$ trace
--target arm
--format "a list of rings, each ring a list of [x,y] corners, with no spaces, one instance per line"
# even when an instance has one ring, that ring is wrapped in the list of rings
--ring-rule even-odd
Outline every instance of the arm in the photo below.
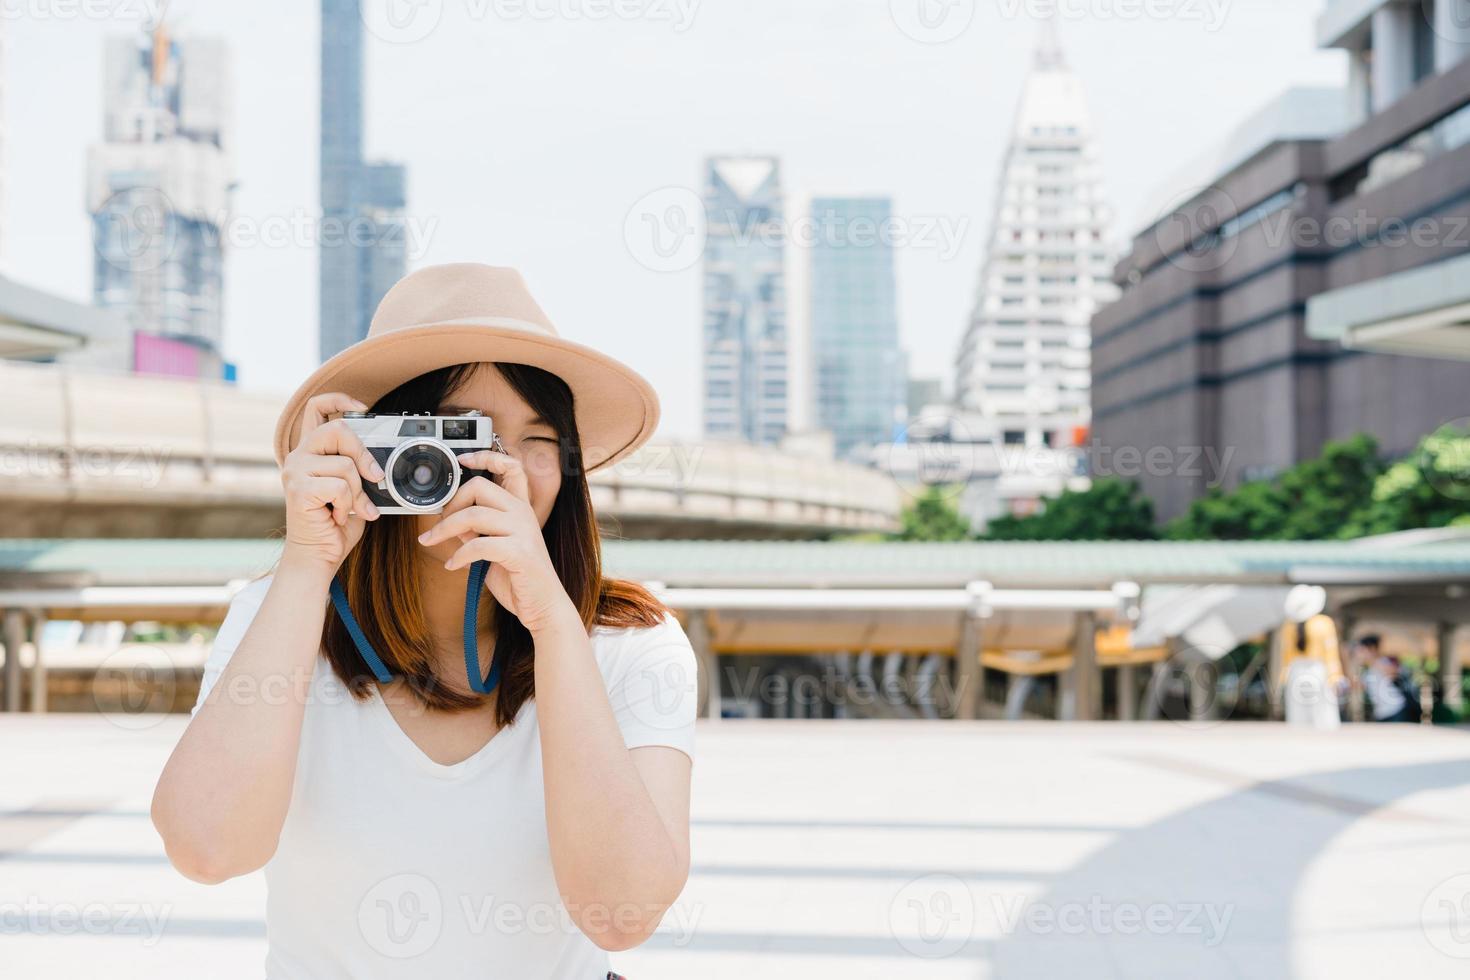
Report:
[[[212,884],[260,868],[274,853],[290,799],[306,695],[320,641],[330,571],[282,561],[259,610],[220,677],[190,723],[162,773],[153,798],[152,819],[162,838],[170,860],[187,878]]]
[[[600,946],[611,951],[633,947],[647,939],[684,886],[689,870],[689,807],[691,759],[681,751],[660,745],[626,749],[585,629],[570,602],[560,621],[535,635],[537,709],[541,740],[548,830],[555,876],[573,919]]]
[[[150,812],[170,860],[187,878],[210,884],[258,869],[274,854],[290,800],[306,699],[320,643],[330,580],[346,554],[360,540],[365,520],[377,518],[377,511],[362,493],[361,477],[377,480],[382,472],[360,441],[341,423],[321,424],[328,413],[367,407],[339,393],[315,396],[306,406],[301,444],[287,459],[282,472],[287,514],[286,545],[268,592],[217,682],[198,707],[160,777]]]
[[[678,749],[656,745],[627,748],[585,625],[552,566],[535,512],[531,508],[525,471],[519,461],[501,453],[485,452],[464,456],[462,464],[501,475],[503,486],[479,477],[467,481],[445,510],[446,517],[419,539],[429,545],[457,538],[464,542],[445,565],[454,570],[479,559],[493,562],[486,584],[498,602],[526,626],[534,641],[537,714],[541,742],[547,824],[553,870],[568,913],[587,936],[604,949],[619,950],[638,945],[651,934],[686,883],[689,866],[690,757]],[[680,652],[666,642],[663,652]]]

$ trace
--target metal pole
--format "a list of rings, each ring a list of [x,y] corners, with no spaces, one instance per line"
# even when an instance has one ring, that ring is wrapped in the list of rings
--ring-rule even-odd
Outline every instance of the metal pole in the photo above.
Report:
[[[31,631],[34,657],[32,667],[30,688],[29,709],[32,713],[44,713],[47,709],[47,677],[42,638],[46,623],[46,618],[44,612],[34,612],[31,618]]]
[[[1071,704],[1069,713],[1071,720],[1096,721],[1101,715],[1101,680],[1095,648],[1095,618],[1092,612],[1077,613],[1074,641],[1073,661],[1067,686]]]
[[[714,654],[706,610],[692,609],[687,614],[687,634],[696,656],[700,692],[698,696],[699,717],[714,721],[720,719],[722,700],[718,656]]]
[[[1439,623],[1437,631],[1437,637],[1439,672],[1443,701],[1446,708],[1458,713],[1464,705],[1463,686],[1463,668],[1455,642],[1456,625],[1451,623]]]
[[[4,675],[4,710],[8,712],[19,712],[21,708],[21,663],[20,658],[25,632],[25,614],[19,609],[9,609],[4,612],[3,627],[5,652]]]
[[[1117,685],[1117,703],[1118,717],[1120,721],[1133,721],[1137,719],[1138,686],[1135,666],[1131,664],[1118,666],[1116,675]]]

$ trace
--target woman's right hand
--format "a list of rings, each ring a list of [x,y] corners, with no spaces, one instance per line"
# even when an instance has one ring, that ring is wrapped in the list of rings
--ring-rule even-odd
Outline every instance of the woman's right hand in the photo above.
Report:
[[[383,478],[383,470],[344,420],[324,421],[328,415],[349,411],[368,411],[368,406],[342,393],[323,393],[310,398],[304,407],[301,436],[297,446],[286,458],[281,470],[286,503],[287,528],[283,559],[325,564],[333,574],[364,533],[365,520],[376,520],[380,514],[363,490],[363,479],[375,483]]]

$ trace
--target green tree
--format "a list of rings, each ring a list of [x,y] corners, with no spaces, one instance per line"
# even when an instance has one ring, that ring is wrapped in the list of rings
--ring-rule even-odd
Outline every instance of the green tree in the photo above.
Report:
[[[1206,540],[1317,540],[1343,537],[1373,502],[1376,485],[1385,472],[1374,437],[1361,433],[1349,439],[1327,443],[1319,457],[1299,463],[1270,480],[1250,481],[1228,493],[1216,489],[1195,501],[1185,513],[1167,525],[1166,536],[1177,539]]]
[[[930,485],[905,508],[901,516],[902,530],[894,535],[892,539],[906,541],[958,541],[968,539],[972,534],[970,523],[958,511],[952,501],[958,492],[958,488]]]
[[[1448,425],[1425,437],[1411,456],[1394,464],[1378,477],[1368,503],[1344,531],[1345,536],[1386,533],[1407,529],[1470,525],[1470,426]]]
[[[1135,483],[1112,478],[1095,480],[1086,491],[1066,490],[1059,496],[1048,501],[1040,513],[1023,517],[1004,516],[990,522],[984,537],[990,540],[1077,540],[1136,540],[1157,538],[1152,502],[1142,495],[1140,487]]]

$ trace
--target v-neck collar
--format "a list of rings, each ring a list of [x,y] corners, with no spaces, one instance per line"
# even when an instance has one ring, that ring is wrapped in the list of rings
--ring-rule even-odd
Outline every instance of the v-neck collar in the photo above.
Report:
[[[385,738],[396,753],[417,768],[437,778],[448,779],[463,778],[491,766],[508,751],[511,740],[516,736],[516,730],[529,721],[532,725],[535,721],[527,717],[533,703],[529,700],[523,705],[513,724],[501,728],[470,756],[456,763],[442,764],[432,759],[408,734],[401,726],[382,697],[380,689],[374,685],[365,708],[373,721],[384,733]]]

